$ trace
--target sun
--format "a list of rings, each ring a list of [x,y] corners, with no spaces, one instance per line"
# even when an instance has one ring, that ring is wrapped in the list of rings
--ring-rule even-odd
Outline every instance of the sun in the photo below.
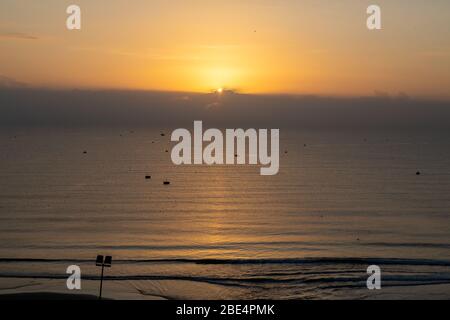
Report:
[[[222,89],[221,87],[217,89],[217,93],[219,93],[219,94],[223,92],[223,87]]]

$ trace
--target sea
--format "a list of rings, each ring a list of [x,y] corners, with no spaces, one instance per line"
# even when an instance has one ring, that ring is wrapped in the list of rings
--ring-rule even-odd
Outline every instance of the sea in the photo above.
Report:
[[[170,155],[173,144],[169,141],[172,128],[72,127],[2,127],[0,131],[0,294],[39,292],[98,295],[101,270],[95,263],[96,255],[112,256],[112,266],[104,269],[103,296],[112,299],[369,299],[450,298],[450,132],[421,131],[339,130],[280,130],[280,171],[274,176],[260,176],[260,165],[173,165]],[[81,274],[81,290],[67,289],[67,268],[72,265],[80,266]],[[381,290],[368,290],[368,267],[373,265],[380,267]]]

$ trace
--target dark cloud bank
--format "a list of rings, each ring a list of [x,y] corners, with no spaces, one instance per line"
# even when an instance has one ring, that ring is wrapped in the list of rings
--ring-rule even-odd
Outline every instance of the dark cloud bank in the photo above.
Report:
[[[445,101],[417,100],[405,96],[395,97],[378,96],[374,97],[346,98],[306,96],[271,95],[248,95],[229,92],[223,95],[133,91],[101,91],[77,90],[65,91],[22,88],[1,88],[0,93],[0,123],[1,127],[16,126],[58,126],[62,127],[81,126],[155,127],[182,127],[191,128],[193,120],[203,120],[205,127],[284,128],[313,129],[340,129],[353,130],[366,128],[379,130],[396,129],[429,129],[450,130],[450,103]]]

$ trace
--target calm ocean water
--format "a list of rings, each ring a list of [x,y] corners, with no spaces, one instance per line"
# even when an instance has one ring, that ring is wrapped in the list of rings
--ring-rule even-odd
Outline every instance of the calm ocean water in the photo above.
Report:
[[[450,133],[412,132],[306,132],[281,130],[280,171],[277,176],[260,176],[258,166],[174,166],[170,159],[170,129],[31,129],[3,128],[0,134],[0,293],[33,290],[65,290],[66,267],[71,264],[81,265],[83,279],[96,280],[100,272],[92,265],[97,254],[113,255],[113,267],[107,270],[107,280],[117,285],[108,295],[121,298],[120,291],[139,295],[169,298],[368,298],[372,294],[365,286],[367,265],[376,264],[382,268],[383,289],[407,288],[409,293],[420,295],[429,285],[439,286],[450,284]],[[450,297],[447,285],[436,297]],[[163,180],[169,180],[171,185],[163,185]]]

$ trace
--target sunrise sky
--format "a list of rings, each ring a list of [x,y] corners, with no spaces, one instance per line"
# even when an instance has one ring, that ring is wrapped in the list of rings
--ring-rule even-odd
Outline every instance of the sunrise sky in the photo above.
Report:
[[[247,93],[285,93],[339,95],[371,95],[375,92],[444,98],[450,98],[450,0],[421,1],[417,0],[376,1],[238,0],[217,1],[213,0],[174,1],[160,0],[102,0],[42,1],[2,0],[0,4],[0,78],[3,84],[59,88],[108,88],[208,92],[223,87]],[[382,31],[369,31],[366,27],[366,7],[374,2],[382,7]],[[68,31],[65,26],[67,15],[65,11],[69,4],[78,4],[82,11],[82,31]]]

